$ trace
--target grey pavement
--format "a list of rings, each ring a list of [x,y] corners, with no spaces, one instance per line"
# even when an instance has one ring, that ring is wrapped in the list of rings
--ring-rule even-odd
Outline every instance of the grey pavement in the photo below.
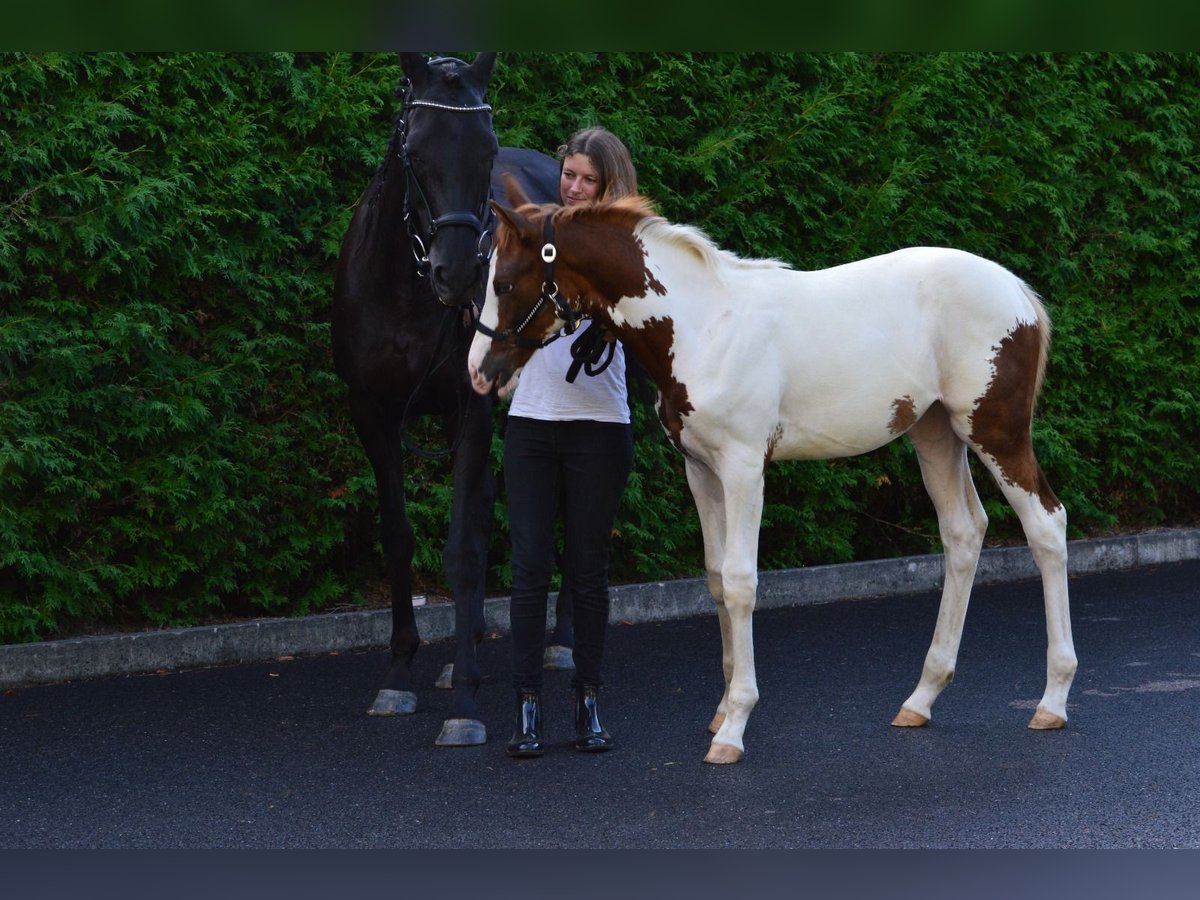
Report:
[[[100,677],[263,661],[281,657],[387,647],[390,631],[390,610],[372,610],[287,619],[262,619],[204,627],[160,630],[0,646],[0,688]],[[943,572],[942,555],[938,554],[760,573],[757,610],[871,597],[884,597],[940,589]],[[1200,529],[1176,529],[1069,543],[1069,570],[1072,576],[1122,571],[1164,563],[1200,559]],[[614,586],[610,621],[638,623],[681,619],[711,613],[712,605],[703,577],[653,583]],[[997,584],[1033,578],[1037,573],[1027,546],[984,550],[975,585]],[[423,641],[438,642],[453,636],[453,606],[445,602],[416,608],[417,622]],[[488,598],[485,608],[487,630],[508,635],[508,597]]]
[[[541,760],[509,760],[504,749],[512,722],[511,639],[501,633],[481,644],[480,711],[490,738],[479,747],[444,749],[432,745],[450,700],[432,685],[448,643],[432,644],[416,656],[419,710],[408,717],[372,718],[365,713],[387,664],[385,650],[339,651],[157,674],[99,677],[0,690],[0,847],[5,850],[380,849],[708,850],[1200,849],[1200,560],[1169,561],[1163,544],[1153,544],[1138,566],[1113,570],[1114,550],[1100,572],[1071,577],[1072,618],[1079,663],[1064,730],[1038,733],[1025,727],[1044,685],[1046,636],[1040,585],[1034,578],[979,585],[974,592],[956,673],[924,729],[894,729],[888,723],[916,682],[937,614],[938,592],[929,588],[838,602],[778,605],[757,611],[754,623],[759,700],[746,731],[746,758],[736,766],[706,766],[707,725],[722,690],[719,631],[712,612],[610,627],[605,663],[604,717],[618,744],[613,752],[592,757],[571,750],[569,672],[545,673],[547,754]],[[881,882],[850,893],[813,885],[811,858],[667,856],[663,881],[634,880],[636,860],[570,857],[558,880],[546,881],[543,856],[441,859],[437,865],[453,895],[474,875],[488,897],[560,889],[582,897],[675,896],[687,874],[727,896],[763,896],[763,865],[785,869],[777,896],[932,896],[963,857],[834,857],[838,884],[875,870]],[[1036,886],[1058,885],[1040,896],[1155,896],[1143,872],[1116,894],[1086,884],[1104,860],[1002,856],[994,861],[1011,880],[963,875],[943,897],[1039,896]],[[346,893],[364,859],[302,854],[274,860],[287,874],[305,869],[304,896]],[[58,896],[47,883],[70,868],[88,881],[77,892],[99,897],[101,857],[31,862],[36,889],[11,896]],[[197,887],[214,858],[191,857],[191,875],[160,881],[155,897]],[[388,864],[386,890],[410,889],[411,857]],[[256,896],[279,896],[279,878],[271,873]],[[111,896],[129,897],[126,880],[108,882]],[[129,859],[126,866],[142,872],[152,856]],[[316,872],[333,863],[338,884]],[[1122,867],[1150,861],[1121,856]]]

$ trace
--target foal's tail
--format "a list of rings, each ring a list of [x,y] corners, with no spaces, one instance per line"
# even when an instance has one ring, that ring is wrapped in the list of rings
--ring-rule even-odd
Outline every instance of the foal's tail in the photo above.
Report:
[[[1037,326],[1040,337],[1040,350],[1034,392],[1034,401],[1035,405],[1041,389],[1048,361],[1051,341],[1052,325],[1044,304],[1039,294],[1023,281],[1019,281],[1021,288],[1035,309],[1037,320]]]

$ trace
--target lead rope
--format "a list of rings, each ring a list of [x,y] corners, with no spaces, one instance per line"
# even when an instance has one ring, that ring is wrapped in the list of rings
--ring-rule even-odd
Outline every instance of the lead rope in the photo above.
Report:
[[[566,374],[566,382],[574,383],[581,368],[591,377],[595,377],[604,371],[612,361],[615,354],[615,341],[605,341],[603,325],[592,319],[587,329],[579,336],[571,347],[572,362]],[[603,363],[596,365],[607,349],[608,354]]]

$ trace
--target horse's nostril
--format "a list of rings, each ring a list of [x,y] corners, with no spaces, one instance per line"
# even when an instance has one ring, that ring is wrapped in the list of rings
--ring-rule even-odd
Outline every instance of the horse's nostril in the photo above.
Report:
[[[430,276],[433,287],[443,302],[449,305],[465,305],[471,298],[478,283],[480,272],[479,267],[464,266],[458,267],[443,265],[436,265],[431,270]]]

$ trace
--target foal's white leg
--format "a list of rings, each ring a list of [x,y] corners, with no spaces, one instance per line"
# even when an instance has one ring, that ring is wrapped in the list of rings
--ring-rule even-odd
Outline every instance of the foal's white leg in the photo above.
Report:
[[[1028,726],[1033,729],[1044,730],[1062,728],[1067,720],[1066,701],[1077,667],[1077,659],[1073,644],[1069,608],[1067,558],[1066,509],[1047,491],[1046,500],[1052,508],[1039,496],[1009,482],[993,459],[988,454],[980,454],[1020,519],[1034,559],[1042,578],[1048,643],[1047,648],[1047,680],[1044,694]],[[1040,475],[1040,469],[1034,461],[1035,470]]]
[[[720,583],[720,572],[708,574],[709,588],[714,598],[721,597],[716,603],[716,607],[720,629],[722,645],[722,666],[724,681],[724,691],[715,713],[708,727],[708,731],[715,735],[724,723],[727,716],[729,701],[729,688],[732,677],[733,668],[732,641],[730,629],[730,617],[723,598]]]
[[[722,594],[728,617],[728,626],[725,638],[725,656],[730,658],[727,668],[727,687],[723,700],[724,718],[712,740],[705,762],[720,764],[738,762],[744,755],[743,735],[750,714],[758,699],[754,658],[752,620],[757,588],[757,557],[764,485],[762,457],[730,453],[723,461],[719,478],[724,491],[725,538],[723,558],[720,573]]]
[[[966,446],[951,428],[945,408],[937,402],[908,433],[919,457],[923,479],[937,513],[945,563],[944,585],[934,633],[916,689],[902,705],[892,724],[905,727],[923,726],[930,720],[932,703],[953,678],[970,594],[987,525],[987,518],[970,475]]]
[[[685,468],[688,481],[697,509],[703,536],[708,589],[715,603],[720,627],[722,647],[722,665],[724,680],[724,691],[708,730],[715,734],[724,722],[727,714],[729,687],[733,669],[729,616],[725,605],[721,577],[721,569],[724,556],[725,526],[723,489],[715,474],[706,466],[688,457]]]

